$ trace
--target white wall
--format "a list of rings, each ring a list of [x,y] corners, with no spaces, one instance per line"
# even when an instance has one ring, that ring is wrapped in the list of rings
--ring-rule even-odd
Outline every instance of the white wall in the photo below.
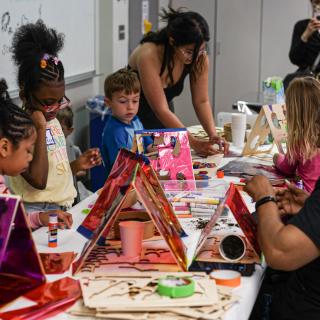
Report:
[[[259,55],[260,39],[261,2],[256,0],[218,0],[217,13],[217,41],[216,46],[219,52],[216,52],[216,66],[215,97],[215,115],[220,111],[231,111],[232,105],[237,99],[248,92],[257,90],[258,86]]]
[[[284,77],[287,73],[294,72],[297,68],[296,66],[292,65],[288,57],[292,34],[294,26],[297,21],[311,16],[311,8],[309,0],[263,0],[262,40],[261,47],[261,71],[260,84],[262,80],[269,76],[277,75]]]

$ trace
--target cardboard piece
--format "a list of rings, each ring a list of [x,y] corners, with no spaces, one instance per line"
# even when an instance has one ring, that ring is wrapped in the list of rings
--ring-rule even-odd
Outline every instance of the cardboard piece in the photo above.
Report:
[[[153,146],[156,150],[155,155],[149,157],[152,166],[159,178],[164,178],[164,172],[166,180],[194,180],[194,178],[190,148],[187,130],[184,128],[179,128],[175,129],[135,130],[135,132],[137,151],[140,153],[144,153],[143,141],[143,137],[148,136],[153,137]]]
[[[164,264],[172,264],[184,272],[187,268],[186,248],[181,239],[185,234],[168,201],[151,166],[144,161],[142,155],[137,155],[124,149],[122,149],[119,153],[111,172],[94,206],[89,214],[80,226],[77,231],[89,239],[81,254],[79,259],[73,265],[73,274],[78,273],[84,265],[90,254],[100,238],[99,243],[105,244],[103,239],[107,237],[122,208],[125,206],[127,198],[134,192],[142,203],[159,233],[165,241],[165,248],[158,248],[164,254],[171,257],[170,259],[165,259]],[[147,254],[148,248],[145,248],[141,258],[137,260],[122,261],[123,257],[119,248],[109,246],[107,249],[112,251],[105,252],[96,257],[99,261],[94,261],[95,264],[101,262],[107,265],[109,260],[110,264],[120,267],[125,262],[135,269],[139,270],[139,266],[143,264],[144,266],[143,270],[148,269],[155,263],[162,263],[162,259],[158,259],[159,254],[156,252],[151,260],[151,254]],[[150,257],[147,261],[143,258],[146,254]],[[113,249],[113,259],[109,256],[105,254],[112,254]]]
[[[29,224],[27,220],[22,202],[21,197],[7,194],[1,194],[0,197],[0,305],[10,301],[45,282],[44,271],[32,237],[32,233]]]
[[[198,243],[196,253],[195,251],[196,261],[200,262],[221,263],[228,262],[222,258],[219,252],[219,247],[221,236],[211,232],[215,224],[217,219],[221,214],[226,204],[230,209],[240,228],[244,234],[246,242],[246,253],[242,259],[233,263],[240,264],[261,263],[261,250],[258,242],[257,231],[257,224],[246,205],[238,189],[231,183],[224,200],[219,205],[215,213],[202,232]]]
[[[139,311],[160,311],[165,308],[182,307],[210,306],[218,301],[217,290],[215,282],[210,279],[206,274],[178,273],[160,273],[129,274],[116,274],[115,276],[103,275],[81,278],[80,281],[84,302],[87,307],[98,309],[101,311],[116,311],[120,312]],[[175,277],[186,277],[195,281],[195,292],[198,293],[187,297],[176,299],[165,296],[161,296],[157,291],[157,286],[159,279],[170,276]]]
[[[219,320],[223,319],[225,313],[233,304],[239,300],[239,297],[234,294],[230,288],[220,286],[216,286],[217,290],[218,299],[219,300],[209,306],[187,307],[171,307],[165,308],[160,311],[132,311],[128,312],[122,311],[108,311],[104,309],[95,309],[86,307],[83,300],[78,300],[68,311],[71,315],[78,316],[87,316],[110,319],[133,320],[139,319],[150,320],[160,320],[164,319],[169,320],[187,320],[194,319],[215,320]]]
[[[285,104],[275,104],[273,105],[265,105],[262,107],[253,127],[248,137],[247,136],[247,141],[242,152],[242,156],[252,155],[262,153],[266,153],[270,152],[273,146],[272,144],[268,149],[263,149],[259,148],[265,141],[270,132],[273,137],[275,143],[280,153],[285,153],[282,144],[286,142],[287,133],[286,114],[286,108]]]

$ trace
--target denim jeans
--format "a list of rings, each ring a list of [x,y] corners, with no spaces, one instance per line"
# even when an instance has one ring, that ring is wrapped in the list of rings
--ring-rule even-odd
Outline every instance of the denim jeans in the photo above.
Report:
[[[34,212],[45,212],[51,210],[61,210],[65,211],[66,209],[66,207],[65,206],[61,206],[57,204],[53,203],[41,202],[30,203],[24,202],[24,206],[27,213]]]

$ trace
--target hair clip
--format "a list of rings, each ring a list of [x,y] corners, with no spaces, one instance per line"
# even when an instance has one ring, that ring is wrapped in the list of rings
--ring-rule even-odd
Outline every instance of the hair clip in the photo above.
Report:
[[[43,70],[44,69],[46,68],[48,64],[48,60],[51,59],[52,59],[52,60],[55,65],[59,65],[58,64],[60,60],[57,56],[53,56],[46,53],[45,53],[42,58],[40,62],[40,66]]]
[[[45,69],[47,66],[47,61],[45,59],[41,59],[40,63],[40,67],[43,69]]]

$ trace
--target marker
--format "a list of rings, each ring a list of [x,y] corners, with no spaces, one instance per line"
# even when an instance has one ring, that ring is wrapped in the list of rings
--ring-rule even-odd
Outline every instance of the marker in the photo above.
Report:
[[[175,202],[180,202],[195,203],[210,204],[215,205],[219,204],[220,200],[215,198],[175,198],[170,201]]]
[[[217,207],[217,205],[206,204],[198,203],[189,203],[190,207],[193,208],[211,209],[216,209]]]
[[[193,214],[193,212],[206,213],[214,213],[215,211],[215,209],[211,209],[197,208],[190,208],[190,210]]]

